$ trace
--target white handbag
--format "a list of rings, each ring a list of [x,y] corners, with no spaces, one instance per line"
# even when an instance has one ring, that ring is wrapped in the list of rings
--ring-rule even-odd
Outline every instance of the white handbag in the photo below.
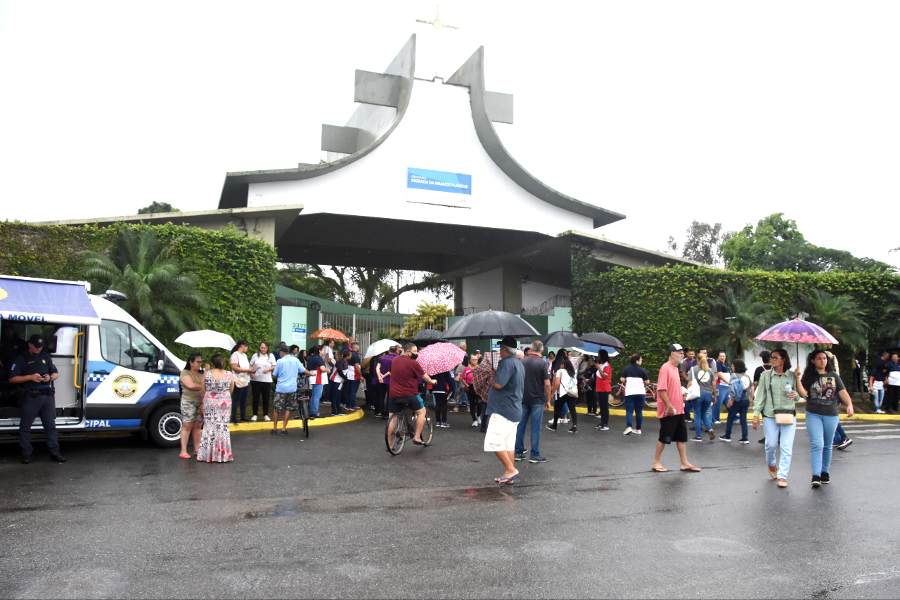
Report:
[[[694,375],[692,375],[691,380],[687,389],[686,400],[693,400],[699,398],[701,391],[699,383]]]

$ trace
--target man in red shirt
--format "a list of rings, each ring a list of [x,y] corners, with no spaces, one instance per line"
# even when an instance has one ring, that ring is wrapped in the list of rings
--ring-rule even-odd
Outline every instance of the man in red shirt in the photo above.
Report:
[[[433,385],[437,382],[428,376],[417,361],[417,346],[411,342],[403,345],[403,353],[393,360],[390,367],[388,433],[388,439],[393,439],[395,422],[390,417],[408,407],[416,412],[416,429],[412,442],[417,445],[423,445],[422,434],[425,423],[425,407],[419,396],[419,384],[423,379]]]
[[[660,430],[652,470],[656,472],[665,472],[669,470],[661,464],[661,457],[665,446],[675,440],[679,455],[682,472],[698,472],[702,470],[688,462],[686,451],[687,431],[684,419],[684,404],[681,381],[678,367],[684,356],[684,349],[680,344],[674,343],[669,346],[670,353],[668,361],[660,368],[657,385],[658,398],[657,405],[657,415],[660,421]]]

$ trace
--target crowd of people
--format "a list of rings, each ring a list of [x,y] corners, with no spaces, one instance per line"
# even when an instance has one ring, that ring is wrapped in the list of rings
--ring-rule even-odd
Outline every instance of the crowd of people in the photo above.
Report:
[[[652,378],[639,354],[633,354],[616,380],[606,351],[574,360],[565,349],[545,355],[543,343],[535,340],[523,353],[514,338],[506,337],[499,344],[499,362],[477,350],[466,354],[455,369],[428,377],[416,361],[418,349],[414,344],[394,345],[381,354],[362,360],[356,342],[336,349],[334,340],[305,350],[281,343],[273,355],[264,341],[249,358],[247,341],[239,341],[227,361],[218,353],[205,363],[198,353],[191,355],[181,376],[183,428],[180,457],[189,459],[188,446],[192,441],[198,462],[228,462],[233,460],[228,424],[261,419],[273,423],[272,434],[288,435],[288,421],[298,410],[298,398],[302,393],[309,397],[309,419],[318,418],[323,397],[330,403],[332,416],[356,411],[360,382],[365,381],[363,406],[373,418],[387,419],[407,406],[424,418],[425,398],[433,401],[436,428],[447,428],[449,407],[470,413],[472,427],[484,433],[484,451],[495,453],[503,469],[496,483],[514,484],[520,476],[515,463],[526,460],[536,464],[548,461],[539,449],[542,429],[557,432],[560,423],[570,423],[568,433],[578,433],[578,403],[584,403],[587,414],[598,419],[597,431],[609,431],[609,397],[619,385],[627,413],[624,435],[642,435],[644,405]],[[787,487],[796,427],[796,404],[805,398],[813,487],[829,483],[832,448],[844,449],[852,442],[841,429],[838,416],[842,404],[850,417],[855,409],[832,354],[824,349],[811,352],[803,369],[793,368],[786,350],[762,351],[762,364],[751,377],[743,360],[729,361],[724,351],[711,358],[706,348],[688,349],[672,343],[669,358],[656,375],[656,411],[661,425],[651,468],[655,473],[668,471],[661,461],[665,446],[676,443],[681,471],[700,472],[687,458],[687,441],[733,442],[732,434],[739,425],[738,443],[750,444],[749,429],[762,427],[767,471],[779,487]],[[868,380],[878,412],[896,412],[900,393],[900,354],[883,353]],[[424,419],[419,417],[412,443],[421,444]],[[716,436],[723,409],[726,414],[723,432]],[[246,415],[247,399],[252,390],[252,414]],[[552,411],[553,418],[544,426],[544,411]]]

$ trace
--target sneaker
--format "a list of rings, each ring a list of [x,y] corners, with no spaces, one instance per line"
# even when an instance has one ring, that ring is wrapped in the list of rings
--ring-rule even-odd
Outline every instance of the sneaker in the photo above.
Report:
[[[764,444],[765,442],[765,437],[761,438],[758,441],[759,444]]]
[[[716,437],[715,431],[712,429],[711,428],[708,432],[709,440],[711,441],[715,441]]]
[[[51,452],[50,455],[50,459],[58,463],[63,463],[67,462],[67,460],[61,453],[57,452]]]
[[[830,482],[830,476],[828,472],[822,472],[820,478],[822,484],[829,484]]]
[[[685,421],[687,423],[693,423],[693,419],[689,418],[686,418]]]
[[[721,421],[720,420],[716,420],[715,419],[714,424],[721,424]]]
[[[547,425],[546,428],[547,430],[556,432],[557,430],[557,426],[551,425]]]
[[[520,453],[516,453],[515,456],[515,462],[519,462],[525,460],[527,456],[528,455],[524,452]]]
[[[284,429],[283,429],[280,431],[281,435],[288,435],[288,430]]]
[[[623,433],[623,435],[630,435],[632,434],[634,430],[630,427],[626,427],[626,428]]]
[[[257,415],[252,415],[250,419],[250,422],[256,422],[257,420]]]
[[[815,488],[819,488],[821,485],[821,479],[819,475],[813,475],[811,481],[811,487],[815,489]]]
[[[839,450],[844,450],[851,445],[852,445],[853,441],[851,438],[847,438],[837,446],[838,451]]]
[[[472,428],[476,428],[479,427],[479,423],[477,419],[472,421],[471,426]]]
[[[559,419],[559,423],[568,424],[570,420],[568,417],[564,417]]]
[[[636,429],[632,432],[637,435],[642,435],[642,431],[640,429]]]
[[[877,414],[885,414],[885,411],[881,409],[878,409],[874,412]]]
[[[549,460],[546,457],[542,456],[538,456],[536,457],[532,456],[532,457],[528,459],[530,463],[534,464],[538,464],[545,463]]]
[[[271,418],[267,415],[264,415],[263,420],[266,422],[271,422]]]
[[[601,424],[596,426],[595,429],[599,431],[608,431],[609,429],[609,427]]]
[[[732,438],[724,436],[719,436],[718,440],[719,439],[721,441],[730,443],[732,440]]]
[[[277,435],[278,432],[277,428],[273,428],[271,431],[271,435]]]
[[[780,488],[784,488],[788,487],[788,483],[786,479],[780,478],[777,481],[777,486]]]
[[[744,444],[746,445],[750,444],[750,441],[747,439],[742,439],[738,441],[740,444]]]
[[[572,434],[573,434],[577,432],[577,427],[578,426],[574,425],[567,431]]]
[[[554,419],[552,418],[548,420],[548,424],[552,424],[554,421]]]
[[[691,439],[695,442],[702,442],[703,440],[704,439],[700,436],[696,436]]]

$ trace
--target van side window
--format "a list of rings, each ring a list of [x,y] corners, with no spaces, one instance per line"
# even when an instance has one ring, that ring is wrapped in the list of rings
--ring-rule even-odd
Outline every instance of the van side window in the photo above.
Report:
[[[158,351],[154,345],[139,331],[129,324],[113,320],[103,319],[99,328],[101,356],[109,362],[131,369],[143,371],[155,370]]]

